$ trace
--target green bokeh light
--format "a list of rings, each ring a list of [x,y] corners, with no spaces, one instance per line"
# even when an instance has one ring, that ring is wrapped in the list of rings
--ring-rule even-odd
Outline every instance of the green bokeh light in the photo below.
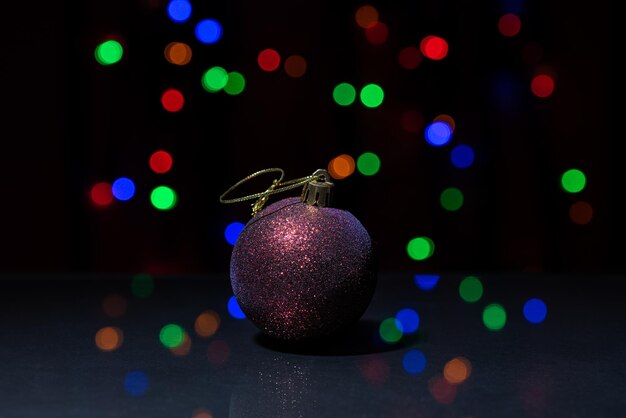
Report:
[[[116,63],[120,61],[123,55],[123,48],[120,43],[114,40],[108,40],[98,45],[95,49],[95,57],[98,62],[103,65],[111,65]]]
[[[336,103],[341,106],[346,106],[350,105],[355,101],[356,95],[356,90],[351,84],[347,83],[340,83],[334,88],[333,93],[333,98]]]
[[[501,305],[497,304],[491,304],[484,308],[483,315],[483,323],[489,330],[496,331],[501,329],[505,326],[507,318],[506,311]]]
[[[387,318],[380,323],[379,329],[379,333],[384,342],[393,343],[397,342],[402,338],[403,334],[399,321],[395,318]]]
[[[577,169],[570,169],[563,174],[561,178],[561,184],[564,190],[570,193],[577,193],[583,190],[586,184],[586,178],[585,174],[581,171]]]
[[[230,95],[237,95],[243,92],[245,88],[246,82],[245,77],[241,73],[237,72],[231,72],[226,76],[228,76],[226,85],[223,87],[225,92]]]
[[[440,198],[440,202],[443,208],[449,211],[456,211],[461,208],[464,202],[464,197],[462,191],[455,187],[451,187],[444,190],[441,194]]]
[[[184,341],[185,333],[183,329],[179,325],[173,324],[166,324],[161,330],[159,336],[160,341],[165,347],[170,348],[175,348],[181,345]]]
[[[154,281],[152,277],[148,274],[139,274],[134,276],[131,280],[131,291],[133,295],[139,298],[147,298],[151,296],[154,290]]]
[[[222,89],[227,85],[229,77],[228,74],[224,68],[217,66],[209,69],[203,74],[201,81],[203,88],[209,92],[217,92]]]
[[[367,107],[371,108],[375,108],[381,105],[384,99],[384,92],[382,88],[376,84],[368,84],[362,88],[360,95],[361,102]]]
[[[369,152],[365,152],[358,157],[356,163],[358,171],[362,174],[367,176],[371,176],[377,174],[380,169],[381,163],[380,159],[375,153]]]
[[[429,238],[424,236],[422,237],[417,237],[410,240],[407,246],[407,252],[410,258],[419,261],[424,260],[432,256],[434,252],[434,242]]]
[[[481,281],[477,277],[473,276],[468,276],[462,280],[459,286],[459,293],[461,298],[465,301],[469,303],[474,303],[481,299],[484,290]]]
[[[152,192],[150,198],[152,203],[154,207],[160,210],[170,210],[176,205],[177,201],[177,195],[175,191],[169,187],[165,186],[157,186]]]

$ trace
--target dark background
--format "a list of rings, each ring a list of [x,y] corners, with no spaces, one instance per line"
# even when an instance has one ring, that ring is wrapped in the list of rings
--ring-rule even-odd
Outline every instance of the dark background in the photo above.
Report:
[[[0,233],[3,239],[0,272],[137,272],[200,273],[227,270],[231,248],[222,234],[229,222],[249,220],[249,204],[221,205],[219,195],[243,176],[266,167],[282,167],[290,178],[308,175],[338,155],[375,151],[382,159],[381,171],[371,178],[356,173],[336,183],[336,206],[352,211],[365,225],[377,246],[381,269],[414,271],[477,270],[552,271],[621,271],[624,175],[618,147],[623,117],[618,111],[617,48],[609,2],[459,1],[373,2],[391,32],[384,45],[370,45],[353,17],[361,2],[242,2],[195,2],[191,21],[176,25],[167,17],[163,0],[82,2],[10,2],[3,7],[2,52],[3,93]],[[440,148],[429,147],[420,133],[405,133],[400,123],[403,112],[418,109],[428,122],[441,113],[452,114],[457,124],[451,144]],[[415,71],[398,66],[397,52],[431,34],[442,36],[450,43],[450,54],[442,61],[425,60]],[[332,87],[345,80],[359,87],[374,81],[387,93],[382,107],[370,110],[358,103],[342,109],[332,101]],[[247,89],[239,96],[206,93],[199,84],[200,75],[214,64],[245,74]],[[134,199],[96,208],[88,197],[92,184],[122,176],[130,176],[138,187]],[[284,58],[295,53],[305,57],[309,66],[303,78],[289,78],[282,67],[272,73],[263,72],[255,61],[260,50],[272,47]],[[122,62],[105,68],[94,61],[94,47],[111,36],[122,40],[125,49]],[[209,16],[223,23],[224,35],[216,45],[201,45],[193,36],[194,23]],[[150,190],[161,183],[176,189],[181,200],[173,211],[159,212],[149,204]],[[410,238],[422,235],[430,236],[437,246],[433,257],[420,263],[408,258],[405,248]],[[183,67],[172,66],[163,58],[163,47],[173,40],[189,43],[194,53],[191,63]],[[559,186],[560,174],[574,166],[587,174],[587,187],[577,195],[566,194]],[[457,143],[470,144],[477,153],[474,166],[462,171],[450,165],[449,150]],[[187,100],[181,113],[167,113],[160,105],[160,93],[171,86],[183,91]],[[450,185],[461,188],[466,202],[459,212],[447,212],[439,205],[439,193]],[[529,82],[540,71],[555,77],[555,93],[545,100],[532,95]],[[523,29],[515,38],[505,38],[496,30],[499,17],[510,10],[520,15]],[[174,155],[174,169],[162,176],[149,171],[148,157],[159,148]],[[588,225],[575,225],[568,216],[569,206],[580,199],[592,204],[594,217]],[[250,188],[261,192],[268,184],[260,182]]]

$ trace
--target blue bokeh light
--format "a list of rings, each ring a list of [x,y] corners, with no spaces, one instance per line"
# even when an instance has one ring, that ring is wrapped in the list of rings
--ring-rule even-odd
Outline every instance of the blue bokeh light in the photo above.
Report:
[[[241,309],[235,297],[236,296],[231,296],[228,302],[227,308],[229,313],[233,318],[238,319],[242,319],[247,318],[245,314]]]
[[[125,177],[120,177],[112,183],[112,193],[115,198],[121,201],[126,201],[130,199],[134,196],[136,190],[135,185],[133,181]]]
[[[132,396],[136,397],[144,395],[148,388],[149,384],[148,378],[146,374],[140,371],[131,371],[126,374],[124,381],[124,387],[128,394]]]
[[[419,326],[420,320],[418,313],[412,309],[406,308],[399,311],[396,315],[396,320],[400,322],[402,329],[403,333],[412,333],[418,330]]]
[[[545,303],[540,299],[536,298],[532,298],[527,301],[524,306],[523,312],[525,317],[530,323],[537,324],[542,322],[545,320],[547,313],[547,307]]]
[[[428,125],[425,131],[425,138],[428,143],[434,146],[442,146],[448,143],[452,136],[452,129],[448,123],[441,121],[437,121]]]
[[[457,168],[463,169],[469,167],[473,164],[475,155],[473,149],[468,145],[463,144],[455,146],[452,150],[450,157],[453,165]]]
[[[168,5],[167,9],[167,13],[171,20],[177,23],[183,23],[187,21],[191,16],[192,8],[191,3],[187,0],[171,0]]]
[[[418,374],[423,372],[426,366],[426,358],[423,352],[419,350],[415,349],[411,349],[404,354],[402,362],[404,370],[410,374]]]
[[[206,19],[201,21],[196,25],[195,30],[195,34],[199,41],[208,44],[212,44],[217,42],[221,39],[222,35],[222,27],[220,23],[215,20],[211,19]]]
[[[415,282],[416,286],[422,290],[427,291],[432,290],[437,284],[440,278],[440,275],[430,274],[415,274]]]
[[[237,241],[238,237],[244,228],[246,226],[242,223],[238,222],[233,222],[228,225],[225,230],[224,235],[228,243],[234,246]]]

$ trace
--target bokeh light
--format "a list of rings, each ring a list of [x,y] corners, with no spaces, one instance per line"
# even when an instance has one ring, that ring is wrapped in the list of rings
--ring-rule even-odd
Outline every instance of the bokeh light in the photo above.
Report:
[[[379,156],[372,152],[365,152],[358,157],[356,163],[357,168],[360,173],[366,176],[372,176],[378,173],[381,166],[381,162]]]
[[[200,408],[195,410],[194,411],[191,418],[214,418],[212,412],[204,408]]]
[[[388,343],[396,343],[402,338],[403,334],[402,324],[395,318],[387,318],[380,323],[379,328],[379,334],[382,340]]]
[[[118,349],[122,345],[123,341],[123,333],[120,328],[108,326],[102,328],[98,330],[95,336],[95,343],[98,349],[105,352],[110,352]]]
[[[431,238],[424,236],[420,236],[422,237],[417,237],[410,240],[407,246],[407,252],[410,258],[417,261],[421,261],[426,259],[432,256],[435,248],[434,243]]]
[[[484,308],[482,317],[485,327],[492,331],[496,331],[501,329],[505,326],[507,318],[506,312],[504,308],[499,304],[493,304],[488,305]]]
[[[307,66],[307,62],[302,56],[298,55],[292,55],[287,58],[284,63],[284,69],[287,75],[293,78],[299,78],[303,76],[306,72]]]
[[[371,83],[363,87],[360,93],[360,100],[366,107],[371,108],[375,108],[381,105],[384,99],[384,91],[379,85]]]
[[[270,72],[275,71],[280,65],[281,58],[279,54],[275,49],[267,48],[260,52],[258,56],[257,61],[259,66],[263,71]]]
[[[498,22],[498,29],[501,34],[506,37],[511,37],[515,36],[520,32],[521,28],[521,21],[519,17],[515,14],[509,13],[501,16]]]
[[[371,384],[378,385],[384,384],[389,379],[391,372],[389,364],[385,359],[379,356],[369,356],[358,359],[357,364],[360,372],[365,381]]]
[[[102,306],[103,312],[108,316],[112,318],[119,318],[123,316],[126,312],[128,304],[127,299],[123,296],[118,294],[110,294],[103,299]]]
[[[356,90],[351,84],[347,83],[339,83],[333,90],[333,98],[336,103],[341,106],[346,106],[351,105],[355,101],[356,97]]]
[[[211,310],[207,310],[198,315],[194,323],[194,328],[198,336],[205,337],[210,337],[214,335],[220,327],[221,319],[219,315],[216,311]]]
[[[447,123],[451,130],[452,130],[453,133],[456,127],[456,122],[453,117],[447,114],[440,114],[433,119],[433,122],[437,122],[439,121]]]
[[[99,44],[95,49],[95,57],[98,63],[105,66],[114,64],[120,61],[123,55],[123,47],[118,41],[110,39]]]
[[[395,318],[400,322],[403,333],[408,334],[414,333],[418,330],[420,322],[420,318],[418,313],[414,310],[409,308],[404,308],[397,312]]]
[[[573,168],[565,171],[561,177],[561,185],[563,189],[567,192],[572,193],[576,193],[580,192],[585,188],[586,184],[586,176],[581,170]]]
[[[241,309],[235,297],[236,296],[231,296],[228,301],[227,306],[228,311],[231,316],[236,319],[242,319],[247,318],[245,314]]]
[[[161,328],[159,335],[159,340],[165,347],[169,348],[173,348],[178,346],[182,344],[185,336],[185,332],[179,325],[175,324],[167,324]]]
[[[230,347],[226,341],[221,340],[217,340],[209,343],[207,350],[207,358],[209,363],[218,365],[226,363],[229,360],[231,351]]]
[[[457,357],[447,362],[444,367],[443,373],[444,377],[449,383],[454,384],[460,384],[467,380],[471,374],[471,365],[470,361],[463,357]]]
[[[411,374],[418,374],[424,371],[426,367],[426,358],[423,352],[417,349],[412,349],[404,353],[402,361],[403,367],[406,373]]]
[[[125,201],[129,200],[134,196],[136,188],[134,183],[131,179],[124,177],[120,177],[113,182],[112,187],[112,193],[115,198],[121,201]]]
[[[335,179],[343,179],[353,174],[355,170],[356,164],[354,160],[350,155],[346,154],[341,154],[330,161],[328,165],[328,170],[330,175]]]
[[[208,44],[213,44],[217,42],[221,39],[222,35],[222,28],[221,24],[217,21],[213,19],[204,19],[197,23],[195,29],[195,34],[198,40],[203,43]]]
[[[107,182],[98,182],[91,187],[90,193],[90,197],[92,201],[96,206],[100,206],[102,207],[110,205],[113,201],[114,197],[113,198],[112,188],[111,184]]]
[[[177,23],[183,23],[187,21],[191,17],[192,11],[192,7],[191,3],[187,0],[171,0],[167,7],[167,13],[171,20]]]
[[[175,207],[177,203],[178,198],[176,192],[171,188],[167,186],[158,186],[151,191],[150,199],[152,204],[156,209],[163,210],[169,210]]]
[[[428,383],[428,387],[429,391],[435,400],[440,403],[445,405],[450,404],[455,400],[457,393],[457,386],[450,383],[442,376],[435,376],[430,379]]]
[[[459,294],[462,299],[466,302],[470,303],[474,303],[478,301],[482,298],[484,289],[482,283],[478,277],[474,276],[466,276],[461,282],[459,286]]]
[[[185,100],[183,94],[179,90],[172,88],[166,90],[162,93],[161,100],[162,105],[165,110],[172,113],[179,112],[183,108]]]
[[[182,343],[177,346],[170,348],[170,352],[174,355],[180,357],[188,355],[191,351],[192,341],[188,334],[184,332]]]
[[[132,396],[136,397],[144,395],[147,391],[149,386],[149,380],[147,376],[144,372],[138,371],[131,371],[126,374],[124,381],[124,387],[127,393]]]
[[[416,286],[420,289],[425,291],[429,291],[433,289],[438,283],[440,276],[435,274],[415,274],[414,278]]]
[[[161,174],[167,173],[172,167],[173,163],[173,159],[170,153],[166,151],[162,150],[158,150],[151,155],[149,159],[149,165],[152,170],[156,173]]]
[[[447,56],[448,52],[448,45],[447,41],[442,38],[437,36],[429,35],[422,39],[420,43],[420,48],[422,55],[432,60],[441,60]]]
[[[403,113],[401,119],[402,128],[407,132],[412,133],[418,133],[423,129],[424,125],[424,119],[423,114],[416,110],[408,110]]]
[[[366,29],[376,24],[379,18],[379,14],[376,8],[370,5],[363,5],[356,10],[355,16],[355,20],[358,26],[364,29]]]
[[[218,92],[226,86],[228,82],[228,74],[224,68],[216,66],[209,69],[203,74],[201,79],[201,83],[204,89],[209,92]]]
[[[591,204],[585,201],[579,201],[574,203],[570,206],[569,213],[570,218],[572,222],[578,225],[585,225],[592,221],[593,215],[593,208]]]
[[[547,307],[544,301],[538,298],[532,298],[527,301],[524,305],[523,312],[524,316],[528,322],[535,324],[542,323],[545,319],[547,315]]]
[[[143,299],[149,298],[153,294],[155,286],[153,277],[149,274],[145,273],[141,273],[133,276],[130,284],[131,292],[135,297]]]
[[[229,244],[234,246],[237,240],[239,235],[243,230],[245,226],[242,222],[233,222],[228,224],[225,230],[224,235],[226,240]]]
[[[187,64],[191,61],[192,55],[192,50],[190,46],[185,43],[181,42],[171,42],[166,46],[164,51],[164,55],[166,59],[169,63],[181,66]]]
[[[444,190],[443,191],[440,196],[440,202],[443,208],[449,211],[455,211],[459,210],[462,206],[464,201],[464,196],[461,190],[455,187],[451,187]]]
[[[411,46],[403,48],[398,55],[398,61],[401,67],[410,70],[417,68],[421,64],[422,60],[422,56],[418,48]]]
[[[451,152],[450,156],[452,163],[456,168],[463,169],[470,167],[473,164],[475,156],[473,149],[468,145],[462,144],[454,147]]]
[[[368,42],[373,45],[381,45],[386,42],[387,38],[388,38],[389,32],[387,25],[381,22],[376,22],[365,30],[365,36]]]
[[[532,79],[531,84],[531,90],[534,95],[540,98],[546,98],[552,95],[555,87],[554,79],[548,75],[544,74],[539,74]]]
[[[240,94],[244,91],[246,84],[245,77],[241,73],[233,71],[227,74],[227,82],[223,88],[226,93],[230,95],[236,95]]]
[[[431,145],[436,146],[442,146],[447,144],[451,139],[453,131],[449,124],[443,121],[434,121],[426,127],[425,134],[425,138],[427,142]]]

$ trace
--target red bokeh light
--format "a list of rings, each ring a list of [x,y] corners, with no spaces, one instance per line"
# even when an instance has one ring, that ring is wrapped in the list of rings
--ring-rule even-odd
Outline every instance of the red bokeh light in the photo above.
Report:
[[[93,185],[90,192],[90,196],[93,203],[98,206],[106,206],[110,205],[113,201],[112,187],[110,183],[106,182],[100,182]]]
[[[419,111],[413,110],[408,110],[403,113],[401,120],[402,127],[406,132],[413,133],[417,133],[422,131],[424,126],[424,120],[423,116]]]
[[[398,60],[401,66],[406,69],[415,69],[421,64],[422,60],[422,56],[418,48],[414,47],[406,47],[400,51],[398,56]]]
[[[261,69],[268,72],[275,71],[280,65],[281,58],[277,51],[269,48],[260,52],[257,60],[259,65]]]
[[[160,150],[153,153],[150,158],[149,161],[150,168],[155,172],[161,174],[168,172],[171,168],[173,163],[173,159],[169,153],[165,151]]]
[[[512,37],[516,35],[520,32],[521,28],[521,20],[517,15],[513,14],[506,14],[501,17],[498,22],[498,29],[502,35],[508,37]]]
[[[184,104],[184,99],[183,95],[179,90],[175,89],[168,89],[163,93],[161,98],[161,102],[165,110],[169,112],[177,112],[181,110]]]
[[[420,45],[420,49],[423,55],[428,58],[434,60],[441,60],[447,56],[448,52],[448,43],[442,38],[437,36],[429,35],[422,39]]]
[[[551,96],[554,90],[554,82],[553,78],[545,74],[539,74],[532,79],[531,85],[531,89],[534,95],[540,98],[545,98]]]
[[[365,30],[365,35],[368,41],[369,42],[374,45],[380,45],[384,43],[387,39],[389,34],[388,27],[384,23],[380,22],[376,22]]]

